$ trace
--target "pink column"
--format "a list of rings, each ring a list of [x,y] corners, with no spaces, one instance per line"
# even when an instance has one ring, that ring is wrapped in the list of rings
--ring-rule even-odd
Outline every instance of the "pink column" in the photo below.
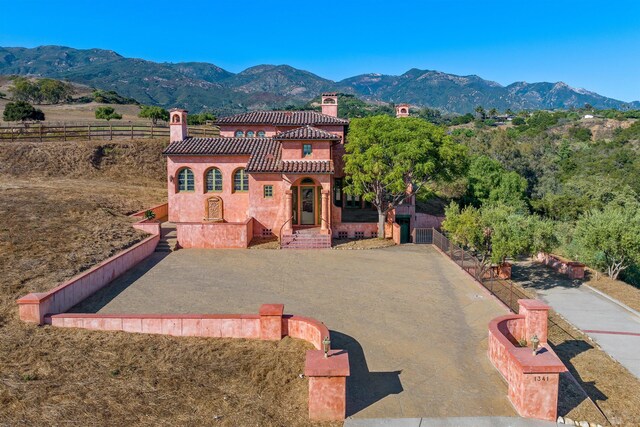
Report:
[[[532,299],[518,299],[519,307],[519,314],[525,316],[525,338],[529,344],[533,335],[537,335],[541,344],[547,343],[547,323],[549,306],[538,300]]]
[[[293,213],[292,198],[292,190],[285,190],[285,216],[287,221]],[[292,220],[290,220],[284,225],[283,231],[288,234],[291,234],[292,230]]]
[[[306,355],[305,374],[309,379],[309,418],[313,421],[341,421],[345,419],[346,413],[346,377],[350,375],[348,353],[344,350],[329,350],[329,357],[325,358],[323,350],[309,350]]]
[[[321,201],[322,205],[321,210],[322,221],[321,222],[321,232],[328,233],[329,213],[329,202],[328,204],[329,196],[329,190],[321,190]]]
[[[265,340],[282,340],[282,321],[284,305],[282,304],[262,304],[259,310],[260,320],[260,339]]]

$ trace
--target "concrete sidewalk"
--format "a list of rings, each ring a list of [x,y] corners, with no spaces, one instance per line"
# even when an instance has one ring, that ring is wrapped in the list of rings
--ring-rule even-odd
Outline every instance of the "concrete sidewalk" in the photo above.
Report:
[[[577,281],[573,281],[565,276],[557,273],[550,268],[534,262],[518,263],[513,270],[513,280],[525,287],[535,289],[540,298],[548,304],[558,313],[589,336],[600,345],[602,349],[618,361],[636,376],[640,378],[640,316],[636,313],[623,307],[612,299]]]
[[[554,427],[558,425],[556,422],[543,421],[516,417],[451,417],[449,418],[394,418],[376,419],[349,419],[345,420],[344,427]]]

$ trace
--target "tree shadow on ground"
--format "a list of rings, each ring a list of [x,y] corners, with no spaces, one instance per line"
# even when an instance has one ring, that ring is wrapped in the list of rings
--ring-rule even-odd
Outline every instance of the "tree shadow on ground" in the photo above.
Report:
[[[401,371],[383,372],[370,372],[366,360],[362,347],[354,338],[348,335],[331,330],[331,348],[347,350],[349,355],[350,375],[347,379],[347,406],[346,415],[350,416],[355,414],[389,395],[403,393],[403,389],[400,378]]]
[[[589,343],[582,340],[567,340],[554,347],[554,351],[559,356],[573,378],[566,374],[560,374],[560,390],[558,404],[558,411],[560,415],[569,413],[573,409],[579,406],[585,399],[583,391],[595,402],[608,400],[608,396],[598,389],[594,381],[587,381],[581,378],[579,373],[571,362],[574,357],[593,348]],[[575,382],[580,386],[576,387]]]
[[[551,268],[535,261],[528,260],[515,263],[512,268],[512,280],[526,288],[531,288],[537,290],[545,290],[558,287],[567,288],[574,288],[578,287],[583,283],[582,280],[576,279],[572,280],[567,276],[557,272]]]
[[[67,311],[71,313],[96,313],[104,307],[132,284],[143,276],[170,254],[169,252],[154,252],[153,254],[96,292]]]

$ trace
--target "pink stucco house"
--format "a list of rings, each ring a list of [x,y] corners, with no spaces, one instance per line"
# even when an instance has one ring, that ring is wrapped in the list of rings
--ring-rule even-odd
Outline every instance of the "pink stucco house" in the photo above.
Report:
[[[245,248],[255,236],[278,236],[283,247],[330,248],[332,238],[346,238],[373,237],[377,236],[376,211],[367,203],[342,191],[344,176],[342,159],[349,121],[338,117],[338,98],[336,93],[324,93],[322,97],[322,112],[310,111],[256,111],[220,118],[216,123],[220,128],[220,136],[212,138],[188,137],[186,110],[174,109],[170,111],[171,144],[163,151],[167,159],[168,187],[168,220],[176,225],[179,246],[185,248]],[[407,205],[402,209],[408,226],[412,220],[415,209]],[[404,217],[397,211],[396,220]]]

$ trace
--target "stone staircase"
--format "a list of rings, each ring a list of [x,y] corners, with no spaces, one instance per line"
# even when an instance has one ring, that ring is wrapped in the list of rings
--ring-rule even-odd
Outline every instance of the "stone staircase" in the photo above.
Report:
[[[159,242],[154,252],[171,252],[177,249],[177,234],[175,225],[166,221],[161,224],[161,237]]]
[[[303,229],[294,231],[293,234],[287,235],[283,235],[280,244],[281,249],[330,249],[332,244],[331,236],[327,234],[320,234],[318,227],[311,229]]]

